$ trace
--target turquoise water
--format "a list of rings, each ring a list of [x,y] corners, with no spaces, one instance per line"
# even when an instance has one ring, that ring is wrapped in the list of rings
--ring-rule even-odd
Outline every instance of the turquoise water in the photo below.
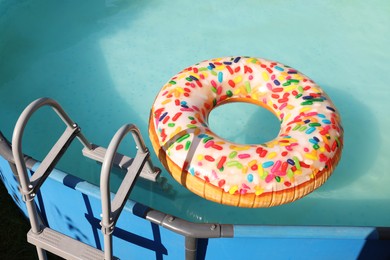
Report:
[[[155,96],[165,82],[182,69],[199,61],[216,57],[235,55],[246,55],[276,60],[298,69],[313,79],[329,94],[341,113],[345,130],[345,146],[341,162],[330,179],[319,189],[302,199],[290,204],[268,209],[243,209],[224,206],[209,202],[191,193],[176,183],[165,170],[157,184],[139,180],[132,198],[159,210],[193,221],[230,223],[306,225],[366,225],[389,226],[390,178],[389,170],[390,140],[387,132],[390,127],[390,119],[386,114],[390,109],[389,94],[390,70],[390,3],[386,1],[160,1],[18,1],[0,0],[0,128],[9,139],[18,116],[27,104],[38,97],[49,96],[59,101],[74,120],[80,124],[86,136],[94,143],[106,145],[119,127],[128,122],[138,125],[151,148],[147,133],[149,112]],[[224,105],[211,114],[210,123],[215,132],[233,141],[251,143],[271,138],[277,134],[278,127],[269,111],[249,105]],[[28,127],[25,139],[25,152],[38,159],[42,158],[59,132],[58,120],[46,109],[39,112]],[[98,184],[100,167],[95,163],[83,158],[79,151],[80,145],[76,144],[63,159],[59,168]],[[121,147],[122,152],[129,154],[134,152],[130,142]]]

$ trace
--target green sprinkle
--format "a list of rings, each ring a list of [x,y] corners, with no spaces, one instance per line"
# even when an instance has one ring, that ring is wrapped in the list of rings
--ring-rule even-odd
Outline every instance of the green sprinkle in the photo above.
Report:
[[[233,95],[232,91],[228,90],[226,93],[227,96],[229,97],[233,96]]]
[[[293,160],[295,164],[296,169],[299,170],[301,169],[300,163],[297,157],[295,156],[294,155]]]
[[[230,161],[226,163],[226,166],[229,167],[237,167],[238,169],[242,169],[243,167],[243,165],[237,161]]]
[[[289,79],[288,81],[282,84],[282,86],[287,86],[291,85],[291,84]]]
[[[247,81],[244,83],[246,88],[247,93],[250,93],[251,92],[251,88],[250,83],[251,82]]]
[[[175,123],[168,123],[169,128],[170,127],[174,127],[175,125]]]
[[[176,83],[176,81],[171,80],[169,83],[173,85],[177,84]]]
[[[336,136],[335,135],[335,139],[337,143],[338,147],[341,147],[340,141],[338,137]]]
[[[317,150],[321,147],[317,144],[314,144],[313,147],[316,151]]]
[[[186,80],[190,82],[193,80],[191,77],[186,77]]]
[[[311,105],[314,103],[310,100],[309,100],[302,102],[301,105]]]
[[[300,127],[299,131],[303,132],[304,131],[307,129],[307,126],[304,125]]]
[[[197,128],[197,126],[192,124],[188,124],[187,127],[190,128]]]
[[[214,97],[213,102],[213,106],[216,106],[217,102],[217,101]]]
[[[294,97],[297,99],[301,97],[302,96],[301,92],[300,94],[298,94]]]
[[[310,124],[308,125],[312,127],[321,126],[321,124],[316,122],[312,123],[308,123]]]
[[[295,131],[298,130],[301,126],[302,125],[298,124],[291,130]]]
[[[211,87],[212,92],[217,93],[217,89],[215,87]]]
[[[186,134],[182,136],[175,141],[179,143],[182,141],[186,139],[190,136],[190,134]]]
[[[190,148],[191,144],[191,141],[187,141],[185,145],[185,149],[186,151]]]
[[[299,83],[299,80],[295,79],[290,79],[290,82],[295,83]]]
[[[237,153],[236,151],[232,151],[229,155],[229,158],[232,159],[236,157]]]
[[[278,182],[282,181],[280,180],[282,179],[278,176],[275,176],[275,180]]]
[[[287,177],[292,178],[294,174],[292,170],[290,169],[292,168],[288,168],[287,173]]]
[[[303,91],[303,90],[302,86],[298,86],[298,89],[301,94]]]
[[[190,116],[188,116],[188,119],[192,120],[196,119],[194,117]]]
[[[203,143],[206,143],[210,140],[215,139],[212,137],[207,137],[203,139]]]
[[[211,71],[210,71],[213,76],[217,76],[217,72],[213,70]]]
[[[207,71],[208,70],[207,67],[202,67],[197,70],[201,71]]]

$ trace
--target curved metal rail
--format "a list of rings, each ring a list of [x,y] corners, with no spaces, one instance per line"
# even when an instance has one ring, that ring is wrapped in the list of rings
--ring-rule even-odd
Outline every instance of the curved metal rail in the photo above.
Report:
[[[105,259],[112,259],[112,233],[116,223],[130,193],[134,186],[136,180],[148,159],[149,159],[149,152],[145,145],[139,130],[135,125],[128,124],[121,127],[116,133],[109,144],[102,166],[100,184],[102,207],[102,231],[104,235],[104,245]],[[122,182],[117,192],[112,201],[111,202],[110,181],[110,174],[115,155],[120,144],[124,138],[129,133],[131,133],[137,146],[137,153]]]
[[[149,156],[149,152],[145,145],[138,128],[133,125],[124,125],[117,133],[112,140],[108,149],[92,144],[87,140],[76,123],[70,118],[55,100],[48,98],[39,98],[26,107],[18,119],[14,129],[12,140],[12,151],[21,187],[22,196],[25,201],[31,224],[31,230],[28,234],[28,241],[36,246],[39,259],[47,259],[45,249],[68,259],[83,259],[86,253],[93,259],[103,259],[103,252],[97,249],[55,231],[45,226],[40,219],[34,199],[41,186],[50,174],[76,136],[84,147],[83,151],[84,155],[103,163],[101,181],[103,217],[102,222],[102,231],[109,239],[110,245],[105,243],[106,259],[112,259],[112,241],[111,234],[116,222],[137,177],[141,174],[144,179],[155,180],[160,172],[159,168],[154,168]],[[29,177],[26,164],[22,150],[22,139],[25,128],[32,115],[42,106],[49,106],[53,109],[66,125],[66,129],[49,152],[33,175]],[[128,171],[115,197],[111,208],[109,177],[110,171],[114,163],[121,168]],[[131,131],[138,150],[135,159],[116,153],[117,149],[124,136]],[[47,240],[47,236],[56,238],[55,242]]]
[[[80,131],[80,128],[74,123],[57,102],[49,98],[41,98],[36,100],[26,107],[18,119],[14,129],[12,140],[13,154],[20,182],[22,196],[26,203],[31,225],[32,231],[34,234],[38,234],[42,232],[44,228],[38,217],[36,206],[33,200],[37,191],[48,176],[67,148],[76,136],[85,147],[92,148],[92,146]],[[22,138],[26,126],[33,113],[43,106],[50,106],[64,122],[67,127],[63,134],[42,162],[41,165],[31,179],[29,178],[26,167],[22,150]],[[38,246],[37,247],[38,255],[40,259],[46,259],[46,254],[44,250]]]

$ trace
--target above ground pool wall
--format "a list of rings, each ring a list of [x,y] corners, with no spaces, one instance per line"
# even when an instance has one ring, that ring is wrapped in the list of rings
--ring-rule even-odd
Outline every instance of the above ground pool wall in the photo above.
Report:
[[[390,255],[390,240],[381,240],[378,228],[350,227],[302,227],[231,225],[233,228],[228,236],[234,236],[230,238],[200,238],[197,243],[198,250],[196,259],[237,259],[254,257],[258,258],[287,259],[358,259],[387,259]],[[101,209],[100,192],[98,187],[82,180],[55,169],[41,188],[36,200],[44,220],[48,223],[49,227],[99,249],[103,247],[103,239],[100,229],[100,219]],[[152,223],[145,219],[152,210],[142,205],[132,201],[128,201],[113,233],[113,241],[114,255],[122,259],[132,259],[136,256],[144,255],[146,259],[183,259],[185,255],[185,237],[166,228],[159,223]],[[18,182],[12,170],[12,164],[5,159],[6,155],[2,154],[0,158],[0,177],[18,207],[26,214],[25,205],[18,190]],[[39,166],[38,161],[32,168],[31,173]],[[173,215],[170,221],[175,222]]]

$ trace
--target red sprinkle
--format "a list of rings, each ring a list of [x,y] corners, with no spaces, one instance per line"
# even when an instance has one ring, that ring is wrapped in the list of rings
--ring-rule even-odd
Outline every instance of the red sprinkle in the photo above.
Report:
[[[167,123],[170,118],[169,115],[167,116],[163,119],[163,124]]]
[[[227,157],[226,156],[222,156],[219,162],[218,163],[217,168],[220,169],[221,169],[226,161]]]
[[[228,83],[233,89],[235,86],[235,82],[233,80],[229,80]]]
[[[176,121],[182,114],[182,112],[177,112],[173,118],[171,119],[174,121]]]
[[[216,149],[217,150],[223,150],[223,147],[218,145],[214,143],[212,146],[212,148]]]
[[[212,162],[216,160],[212,157],[213,156],[208,155],[207,154],[204,158],[208,161]]]
[[[218,183],[218,185],[220,188],[225,185],[226,181],[223,179],[221,179]]]
[[[229,66],[226,66],[226,67],[228,70],[230,74],[234,74],[234,73],[233,69]]]

